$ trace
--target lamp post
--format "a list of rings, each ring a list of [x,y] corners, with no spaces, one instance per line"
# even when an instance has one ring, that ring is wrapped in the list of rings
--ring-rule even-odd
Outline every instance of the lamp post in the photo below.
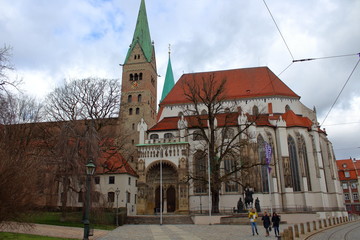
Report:
[[[90,191],[91,185],[91,177],[94,173],[96,168],[95,164],[93,162],[92,158],[90,158],[89,157],[88,162],[86,165],[86,200],[85,207],[84,226],[84,240],[88,240],[89,238],[89,234],[90,230],[89,226],[90,222],[89,221],[90,201],[90,195],[91,189]]]
[[[118,227],[119,226],[118,217],[118,200],[120,192],[119,188],[118,187],[115,191],[115,193],[117,198],[116,202],[117,200],[116,209],[116,226]]]

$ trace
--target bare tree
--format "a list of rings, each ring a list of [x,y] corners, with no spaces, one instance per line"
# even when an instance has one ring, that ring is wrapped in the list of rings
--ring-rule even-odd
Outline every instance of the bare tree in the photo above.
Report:
[[[252,148],[251,139],[254,137],[252,131],[253,126],[259,115],[252,116],[243,114],[236,106],[226,99],[226,79],[216,79],[215,74],[211,74],[208,78],[196,79],[189,79],[184,82],[183,88],[184,94],[190,103],[184,110],[188,123],[189,129],[196,129],[190,135],[199,142],[194,155],[194,160],[195,164],[193,173],[189,175],[189,179],[193,179],[195,188],[199,186],[203,187],[209,184],[207,170],[209,167],[206,161],[210,161],[210,179],[212,199],[212,212],[219,213],[219,196],[221,188],[224,183],[229,185],[234,184],[244,185],[243,177],[247,175],[249,171],[262,164],[251,160],[248,150]],[[242,119],[243,123],[239,125],[238,120],[239,116]],[[197,162],[196,159],[203,159]]]
[[[11,86],[17,88],[17,87],[21,82],[21,80],[15,79],[10,79],[8,74],[14,70],[13,66],[10,61],[12,54],[11,55],[12,49],[10,46],[6,46],[6,45],[2,48],[0,48],[0,95],[2,91],[8,92],[6,86]]]
[[[19,222],[23,221],[23,215],[27,213],[37,205],[39,198],[39,192],[41,191],[40,180],[40,173],[42,168],[40,160],[38,157],[41,153],[41,149],[38,140],[41,135],[41,130],[36,123],[40,118],[40,111],[41,105],[37,104],[34,99],[22,96],[18,97],[8,94],[0,99],[0,193],[0,223],[7,221],[15,221]]]
[[[57,180],[60,184],[62,194],[61,201],[64,219],[67,206],[68,192],[71,190],[76,192],[80,192],[79,183],[83,182],[85,164],[90,157],[96,161],[99,155],[101,150],[110,147],[120,149],[122,148],[122,142],[115,139],[118,139],[115,127],[117,123],[117,119],[120,101],[120,87],[117,80],[110,80],[94,78],[87,78],[69,82],[62,87],[56,89],[47,97],[46,114],[49,120],[54,121],[53,126],[54,126],[49,143],[49,150],[53,153],[54,164]]]

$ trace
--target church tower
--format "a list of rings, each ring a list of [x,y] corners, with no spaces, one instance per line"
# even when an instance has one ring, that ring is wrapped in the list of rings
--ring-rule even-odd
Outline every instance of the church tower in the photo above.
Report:
[[[155,52],[153,44],[151,40],[146,11],[145,1],[141,0],[141,3],[132,42],[129,47],[124,63],[122,66],[123,70],[122,77],[122,89],[120,113],[121,134],[126,137],[126,149],[131,156],[135,157],[135,151],[129,151],[131,150],[135,150],[135,145],[139,143],[139,135],[137,131],[137,125],[143,117],[143,119],[149,127],[153,126],[156,122],[157,85],[157,76]]]

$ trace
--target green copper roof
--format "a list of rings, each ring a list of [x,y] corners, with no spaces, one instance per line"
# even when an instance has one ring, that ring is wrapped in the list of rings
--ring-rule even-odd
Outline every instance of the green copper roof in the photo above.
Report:
[[[174,80],[172,68],[171,64],[170,55],[169,56],[168,64],[167,68],[165,80],[163,88],[162,95],[160,102],[164,99],[171,90],[173,88],[174,84]]]
[[[150,62],[152,57],[153,50],[148,23],[147,18],[146,9],[144,0],[141,0],[141,3],[138,15],[137,22],[132,42],[128,51],[125,61],[126,64],[131,54],[131,53],[136,45],[136,43],[139,43],[142,50],[145,56],[147,61]]]

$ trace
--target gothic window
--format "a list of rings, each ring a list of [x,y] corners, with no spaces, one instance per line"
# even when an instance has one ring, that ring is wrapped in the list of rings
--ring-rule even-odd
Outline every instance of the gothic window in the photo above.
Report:
[[[261,172],[261,183],[262,191],[265,192],[269,192],[269,188],[268,175],[269,174],[268,169],[268,165],[266,165],[265,145],[265,142],[261,134],[257,138],[258,152],[259,162],[261,163],[260,167],[261,169],[260,174]]]
[[[207,191],[207,177],[206,179],[207,173],[207,160],[207,155],[205,152],[201,151],[197,151],[194,155],[194,192],[197,193],[206,193]]]
[[[234,136],[234,129],[227,127],[226,127],[222,129],[223,138],[226,139],[232,139]]]
[[[140,59],[140,54],[138,54],[137,58]]]
[[[142,80],[143,74],[144,73],[139,73],[139,80]]]
[[[308,158],[307,150],[304,138],[301,135],[300,144],[300,153],[303,159],[304,169],[305,173],[305,177],[307,178],[308,191],[312,191],[311,181],[310,174],[309,168],[310,169]]]
[[[132,115],[133,113],[133,109],[131,108],[129,108],[129,115]]]
[[[301,191],[300,179],[299,172],[299,167],[298,158],[296,150],[296,145],[294,139],[290,136],[288,136],[288,142],[289,156],[291,172],[291,176],[293,185],[293,190],[296,191]]]
[[[165,133],[164,136],[165,139],[173,138],[173,134],[171,133]]]
[[[139,115],[140,113],[140,109],[138,108],[136,108],[136,115]]]
[[[135,81],[139,80],[137,79],[139,78],[137,73],[135,73],[134,78]]]
[[[132,130],[135,130],[135,124],[133,122],[132,126]]]
[[[228,181],[225,182],[225,192],[238,192],[238,185],[236,181],[237,179],[237,172],[234,172],[229,176]],[[236,162],[233,155],[231,154],[229,154],[225,157],[224,162],[224,168],[225,174],[228,174],[236,170]]]
[[[131,103],[132,101],[132,95],[128,95],[128,103]]]
[[[130,74],[129,77],[130,81],[133,81],[134,79],[134,78],[133,74]]]
[[[289,105],[286,105],[285,108],[285,112],[287,112],[292,109],[290,107]]]
[[[138,102],[141,102],[142,100],[142,95],[140,93],[138,96]]]
[[[199,140],[204,140],[204,137],[201,131],[202,130],[195,130],[193,133],[193,139],[194,141]]]
[[[257,106],[254,106],[252,110],[253,115],[258,115],[259,114],[259,110]]]
[[[151,134],[150,137],[150,139],[159,139],[159,135],[157,134]]]

